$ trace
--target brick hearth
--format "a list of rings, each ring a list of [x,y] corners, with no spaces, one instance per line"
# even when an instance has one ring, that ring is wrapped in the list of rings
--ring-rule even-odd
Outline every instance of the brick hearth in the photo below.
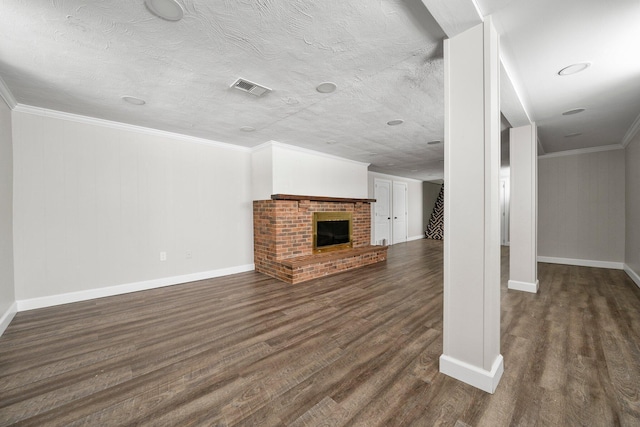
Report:
[[[387,246],[370,246],[371,213],[370,206],[371,199],[350,199],[306,196],[274,195],[271,200],[253,201],[254,235],[254,260],[257,271],[293,284],[386,260]],[[317,254],[313,254],[313,212],[337,212],[339,211],[352,212],[352,236],[353,248]]]

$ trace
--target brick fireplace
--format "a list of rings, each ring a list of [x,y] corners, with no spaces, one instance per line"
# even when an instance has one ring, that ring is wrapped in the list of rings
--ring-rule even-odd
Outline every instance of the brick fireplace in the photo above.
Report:
[[[254,235],[254,259],[256,270],[289,283],[294,284],[386,260],[387,246],[370,246],[371,218],[370,203],[376,200],[286,195],[272,195],[271,200],[253,201]],[[314,254],[313,245],[313,212],[350,212],[352,220],[351,247]]]

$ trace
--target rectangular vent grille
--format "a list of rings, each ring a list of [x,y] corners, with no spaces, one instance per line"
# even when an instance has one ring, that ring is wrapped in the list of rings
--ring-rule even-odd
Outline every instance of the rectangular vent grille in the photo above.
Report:
[[[271,91],[271,89],[267,87],[258,84],[241,78],[239,78],[230,86],[233,88],[244,91],[256,96],[261,96]]]

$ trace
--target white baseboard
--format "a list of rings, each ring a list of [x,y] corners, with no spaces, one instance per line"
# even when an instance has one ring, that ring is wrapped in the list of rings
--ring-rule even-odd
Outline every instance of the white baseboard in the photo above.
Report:
[[[440,372],[466,383],[484,391],[492,394],[494,393],[504,371],[504,364],[502,355],[498,355],[493,364],[491,372],[446,355],[442,354],[439,359],[440,363],[439,366]]]
[[[11,321],[17,312],[17,303],[14,301],[12,305],[8,308],[6,312],[1,315],[0,320],[0,336],[2,335],[9,325]]]
[[[635,283],[639,288],[640,286],[640,275],[629,267],[627,264],[624,264],[624,270],[627,274]]]
[[[539,288],[539,282],[537,279],[535,283],[518,281],[509,279],[508,284],[508,289],[510,289],[527,292],[533,293],[537,293]]]
[[[420,235],[409,237],[407,238],[407,242],[417,240],[424,239],[425,237],[423,233],[422,235]]]
[[[47,307],[111,296],[168,286],[195,281],[202,280],[255,270],[255,264],[248,264],[228,268],[164,278],[94,289],[22,300],[17,300],[17,310],[21,311]]]
[[[580,266],[602,268],[623,270],[624,264],[620,262],[600,261],[594,260],[574,259],[553,257],[538,256],[537,259],[538,262],[571,265]]]

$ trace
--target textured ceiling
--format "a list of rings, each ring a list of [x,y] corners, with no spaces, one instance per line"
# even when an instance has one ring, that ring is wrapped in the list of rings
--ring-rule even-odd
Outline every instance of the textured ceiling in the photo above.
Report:
[[[0,0],[0,74],[18,103],[158,129],[249,147],[273,140],[372,164],[371,170],[426,180],[442,178],[443,145],[427,145],[426,141],[443,139],[443,89],[442,30],[420,0],[335,1],[289,0],[178,0],[185,11],[183,20],[171,23],[148,12],[143,0]],[[492,15],[502,41],[503,60],[532,120],[537,121],[541,145],[545,153],[621,143],[640,112],[640,29],[640,0],[562,0],[477,0],[482,15]],[[274,90],[260,98],[228,87],[240,76]],[[563,67],[579,61],[590,61],[594,65],[579,75],[564,77],[555,74]],[[315,91],[316,86],[323,81],[335,81],[338,90],[328,95]],[[146,99],[145,106],[130,105],[121,99],[126,95]],[[579,106],[588,109],[582,114],[563,116],[562,112]],[[387,126],[388,120],[404,119],[402,126]],[[257,129],[252,133],[239,130],[243,125]],[[564,134],[582,132],[579,137],[565,138]]]
[[[185,15],[180,22],[165,21],[148,12],[143,1],[17,0],[3,3],[0,18],[0,74],[19,103],[164,130],[251,147],[270,140],[274,140],[373,164],[371,169],[423,179],[440,178],[442,170],[443,147],[426,145],[428,140],[443,139],[443,90],[442,31],[419,1],[299,1],[283,0],[237,1],[181,0]],[[266,86],[274,90],[260,98],[229,87],[239,76]],[[318,93],[315,86],[324,81],[334,81],[338,88],[331,94]],[[126,94],[147,100],[144,106],[129,105],[120,98]],[[388,126],[387,121],[400,118],[405,122],[399,126]],[[255,132],[241,132],[243,126],[255,127]]]

